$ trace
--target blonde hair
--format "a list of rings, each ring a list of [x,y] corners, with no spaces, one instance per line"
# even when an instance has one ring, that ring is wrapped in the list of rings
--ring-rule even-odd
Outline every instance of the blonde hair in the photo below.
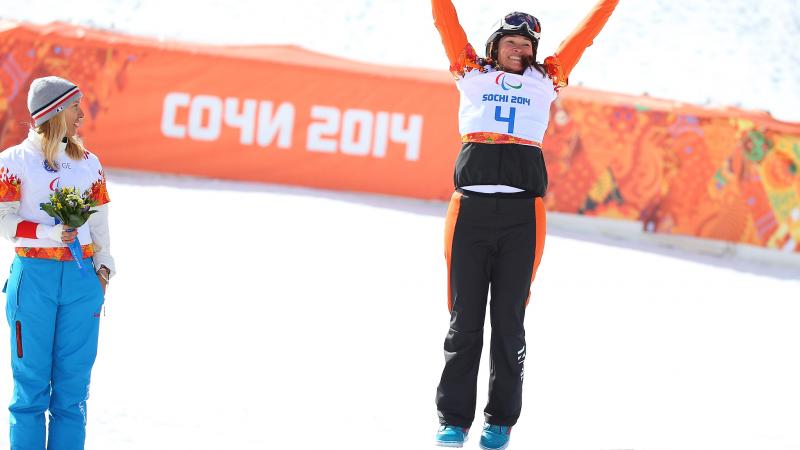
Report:
[[[34,130],[42,137],[42,148],[46,161],[52,169],[58,170],[55,159],[59,144],[62,143],[67,131],[67,125],[65,115],[65,111],[62,111],[38,127]],[[77,136],[67,137],[66,153],[72,160],[80,160],[84,155],[86,151],[80,139]]]

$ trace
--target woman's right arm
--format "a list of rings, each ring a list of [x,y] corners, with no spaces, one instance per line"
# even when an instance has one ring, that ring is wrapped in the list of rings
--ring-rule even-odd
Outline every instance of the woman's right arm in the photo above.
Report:
[[[460,58],[465,52],[469,44],[465,33],[459,22],[455,8],[451,0],[431,0],[432,10],[435,25],[439,33],[449,61],[452,67],[458,63]]]
[[[48,239],[58,242],[62,242],[63,225],[57,225],[51,226],[24,220],[18,215],[20,205],[20,201],[4,201],[0,203],[0,235],[7,239],[12,240],[17,238],[44,239]],[[69,236],[77,235],[77,231],[72,231]]]
[[[21,196],[21,180],[14,168],[15,164],[12,157],[4,151],[0,157],[0,235],[10,240],[21,238],[42,239],[46,238],[62,243],[62,225],[51,226],[23,220],[19,215]]]
[[[31,237],[36,238],[36,234],[37,224],[28,221],[24,221],[18,214],[20,206],[21,196],[21,182],[15,156],[11,155],[13,151],[9,149],[0,153],[0,235],[8,239],[13,240],[18,237]]]
[[[12,240],[18,237],[31,237],[35,238],[36,230],[36,224],[31,222],[23,221],[18,214],[20,203],[19,201],[2,201],[0,204],[0,233],[4,238]]]

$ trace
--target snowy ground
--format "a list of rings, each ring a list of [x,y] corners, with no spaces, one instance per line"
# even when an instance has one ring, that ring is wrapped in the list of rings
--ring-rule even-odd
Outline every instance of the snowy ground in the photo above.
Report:
[[[88,450],[389,449],[431,448],[436,422],[433,398],[443,361],[441,347],[447,328],[444,263],[442,253],[444,203],[273,186],[119,173],[110,174],[113,248],[120,273],[110,286],[89,410]],[[710,257],[551,228],[527,317],[528,351],[523,415],[513,434],[511,449],[684,449],[767,450],[800,449],[800,360],[796,357],[800,334],[800,276],[788,268],[762,268],[745,261]],[[572,83],[605,90],[767,110],[785,120],[800,121],[800,6],[796,0],[622,1],[616,14],[571,76]],[[212,43],[287,43],[363,61],[444,69],[447,64],[431,21],[428,1],[405,0],[240,0],[236,1],[78,0],[72,2],[0,0],[0,17],[41,22],[59,20],[170,39]],[[531,11],[544,22],[542,54],[552,51],[595,0],[564,0],[542,4],[518,0],[454,1],[472,43],[479,47],[493,22],[507,10]],[[0,403],[11,396],[9,364],[0,374]],[[11,244],[0,243],[0,268],[11,261]],[[488,365],[483,362],[479,405],[484,402]],[[0,361],[8,361],[8,346],[0,346]],[[0,447],[8,447],[6,433],[0,432]],[[477,448],[476,432],[466,448]]]
[[[274,186],[111,172],[110,177],[112,239],[120,275],[110,285],[90,403],[88,449],[140,450],[305,449],[431,449],[436,420],[433,398],[443,360],[441,347],[448,325],[442,245],[444,203]],[[513,434],[511,449],[800,449],[800,360],[796,357],[800,337],[800,280],[790,270],[757,268],[744,261],[717,259],[551,230],[527,318],[528,350],[523,415]],[[11,377],[8,363],[0,375],[0,399],[10,399]],[[11,261],[11,244],[0,245],[0,268]],[[479,403],[484,403],[488,365],[483,362]],[[8,346],[0,346],[0,361],[8,361]],[[0,433],[0,447],[7,447],[6,433]],[[476,432],[466,448],[477,448]]]
[[[612,18],[570,77],[571,84],[637,95],[644,94],[704,105],[724,105],[771,111],[778,119],[800,122],[800,6],[799,0],[622,0]],[[68,2],[57,0],[0,0],[0,17],[39,22],[58,20],[160,38],[219,44],[296,44],[310,49],[362,61],[446,70],[448,64],[432,22],[429,0],[235,0],[76,0]],[[529,11],[543,21],[541,56],[550,54],[589,10],[596,0],[563,0],[543,2],[528,0],[453,0],[470,41],[480,52],[493,24],[509,10]]]

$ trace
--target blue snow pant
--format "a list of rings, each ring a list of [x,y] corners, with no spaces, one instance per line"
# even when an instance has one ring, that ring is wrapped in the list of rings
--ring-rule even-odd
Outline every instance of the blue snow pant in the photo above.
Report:
[[[104,298],[100,282],[91,270],[81,275],[75,261],[60,261],[16,256],[5,289],[7,296],[7,317],[11,330],[11,354],[14,390],[10,408],[10,442],[12,450],[83,450],[85,440],[86,406],[89,391],[90,375],[97,351],[99,320]],[[49,434],[45,448],[46,427],[45,413],[49,409]],[[92,260],[88,257],[82,263],[92,268]]]

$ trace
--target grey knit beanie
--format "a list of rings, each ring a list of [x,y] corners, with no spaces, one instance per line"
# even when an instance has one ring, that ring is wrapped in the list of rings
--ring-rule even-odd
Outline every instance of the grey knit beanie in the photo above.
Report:
[[[31,84],[27,100],[28,108],[35,126],[39,126],[46,122],[65,108],[82,97],[82,93],[76,85],[62,78],[54,76],[49,76],[35,79]]]

